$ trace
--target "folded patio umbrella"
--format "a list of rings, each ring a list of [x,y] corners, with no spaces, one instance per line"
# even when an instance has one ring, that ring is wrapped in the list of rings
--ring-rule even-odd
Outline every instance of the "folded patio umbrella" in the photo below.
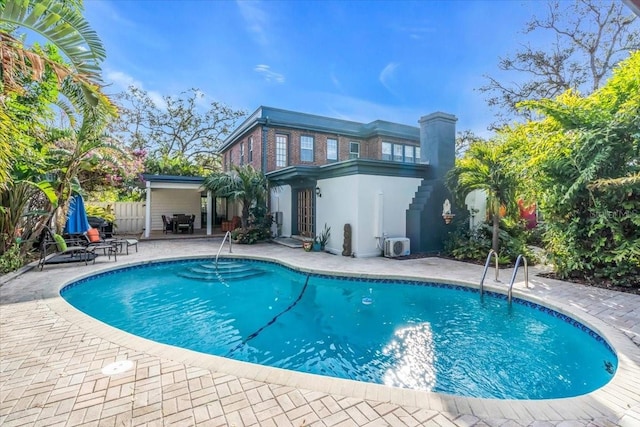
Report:
[[[65,226],[64,232],[70,234],[80,234],[85,232],[91,228],[88,221],[83,199],[79,194],[75,194],[72,198],[67,217],[67,222]]]

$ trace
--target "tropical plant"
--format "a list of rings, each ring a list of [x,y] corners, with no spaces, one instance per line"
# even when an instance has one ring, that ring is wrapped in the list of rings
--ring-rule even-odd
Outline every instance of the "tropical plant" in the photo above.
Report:
[[[266,177],[262,172],[257,170],[250,165],[242,165],[244,166],[233,165],[231,170],[226,172],[212,174],[204,179],[203,185],[207,190],[212,191],[217,197],[224,197],[232,201],[237,201],[241,203],[242,207],[241,223],[243,229],[247,229],[249,224],[250,214],[250,210],[252,206],[262,206],[266,205],[266,199],[268,192],[268,186]]]
[[[79,128],[71,127],[64,130],[51,130],[48,155],[51,161],[49,172],[51,176],[59,203],[55,210],[55,227],[58,233],[62,230],[65,224],[72,193],[81,191],[81,184],[79,177],[82,171],[90,168],[96,163],[117,165],[120,161],[119,156],[127,157],[125,151],[104,132],[109,111],[98,108],[93,108],[85,111]]]
[[[583,97],[570,90],[556,99],[523,103],[524,107],[531,108],[544,115],[545,119],[516,126],[505,132],[520,149],[518,155],[526,184],[537,189],[539,205],[545,220],[546,231],[544,239],[558,275],[564,278],[572,277],[599,283],[606,282],[628,286],[640,286],[640,81],[637,74],[640,69],[640,52],[635,52],[619,65],[605,85],[590,96]]]
[[[493,228],[492,249],[499,253],[499,235],[501,216],[501,207],[505,207],[508,214],[517,211],[516,198],[517,180],[512,167],[508,162],[508,149],[506,145],[493,141],[472,143],[469,148],[461,159],[457,159],[454,168],[449,171],[446,177],[446,183],[458,204],[463,206],[465,198],[472,190],[483,190],[487,196],[487,205]]]
[[[100,63],[105,57],[105,51],[99,38],[84,18],[79,7],[70,6],[69,2],[57,0],[3,0],[0,4],[0,23],[4,24],[0,36],[0,47],[3,91],[20,91],[24,88],[21,83],[21,75],[30,74],[34,82],[42,79],[47,68],[52,70],[61,85],[70,80],[82,93],[86,102],[93,106],[98,104],[111,105],[107,98],[101,93],[99,84],[101,74]],[[11,31],[19,27],[24,27],[42,36],[59,49],[64,55],[69,64],[61,63],[24,46],[22,40],[12,35]]]

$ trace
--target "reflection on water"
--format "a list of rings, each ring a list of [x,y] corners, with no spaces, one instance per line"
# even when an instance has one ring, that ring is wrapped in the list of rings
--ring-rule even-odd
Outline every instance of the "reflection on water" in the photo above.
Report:
[[[393,357],[396,361],[395,365],[385,371],[383,381],[385,385],[431,391],[435,385],[436,378],[435,365],[435,358],[433,336],[430,324],[426,322],[399,329],[395,333],[395,338],[383,348],[383,355]]]

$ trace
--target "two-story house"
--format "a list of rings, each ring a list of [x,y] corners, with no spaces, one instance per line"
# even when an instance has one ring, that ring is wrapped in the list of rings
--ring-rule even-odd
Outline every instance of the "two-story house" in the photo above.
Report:
[[[435,113],[420,119],[420,128],[378,120],[368,123],[362,123],[261,106],[238,127],[224,142],[219,151],[226,171],[233,165],[249,164],[264,172],[274,187],[270,199],[270,207],[278,219],[277,233],[284,236],[299,235],[308,236],[320,231],[326,223],[333,230],[326,250],[335,253],[343,253],[346,247],[343,232],[345,223],[350,225],[350,256],[378,256],[386,237],[410,237],[412,252],[436,252],[441,249],[443,236],[442,203],[448,196],[441,179],[454,162],[455,130],[456,117],[443,113]]]

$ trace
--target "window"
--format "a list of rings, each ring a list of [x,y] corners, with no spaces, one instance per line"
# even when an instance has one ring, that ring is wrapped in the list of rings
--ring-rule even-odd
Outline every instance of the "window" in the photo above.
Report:
[[[276,134],[276,167],[286,167],[288,162],[287,158],[288,142],[288,136],[280,134]]]
[[[392,159],[392,144],[388,142],[382,142],[382,154],[381,159],[384,160],[391,161]]]
[[[248,143],[248,162],[252,162],[253,160],[253,137],[250,137]]]
[[[304,162],[313,162],[314,158],[314,138],[311,136],[301,136],[300,141],[300,160]]]
[[[328,138],[327,141],[327,161],[331,161],[330,162],[339,160],[338,159],[338,140],[336,139]]]
[[[414,163],[414,147],[409,145],[405,145],[404,148],[404,152],[405,162],[408,163]]]
[[[393,147],[393,161],[400,162],[404,161],[403,160],[403,153],[404,149],[403,148],[404,146],[400,144],[394,144]]]
[[[360,143],[358,142],[352,142],[354,141],[350,142],[350,149],[349,158],[352,159],[356,159],[360,157]]]
[[[420,163],[421,161],[420,147],[415,147],[415,161],[416,163]]]
[[[244,145],[242,142],[240,145],[240,165],[243,165],[244,163],[244,156],[245,154]]]

